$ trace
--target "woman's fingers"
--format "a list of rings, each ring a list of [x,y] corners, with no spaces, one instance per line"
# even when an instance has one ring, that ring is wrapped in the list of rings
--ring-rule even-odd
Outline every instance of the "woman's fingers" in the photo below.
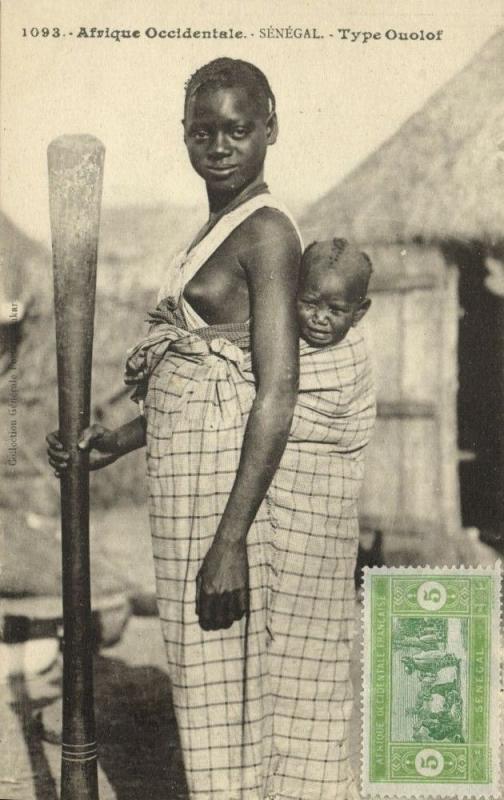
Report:
[[[206,631],[215,629],[215,618],[216,614],[215,601],[218,595],[214,594],[208,594],[201,588],[199,600],[199,616],[200,626]]]
[[[240,606],[240,594],[238,590],[231,592],[229,608],[230,613],[232,616],[233,621],[238,620],[243,616]]]
[[[209,625],[209,629],[213,630],[217,630],[229,628],[233,621],[229,619],[228,607],[229,603],[228,593],[226,592],[222,594],[216,594],[206,595],[210,598],[208,605],[208,614],[205,619],[205,623]]]
[[[88,466],[90,470],[98,469],[115,460],[117,456],[111,448],[114,442],[106,438],[111,432],[99,424],[93,424],[82,431],[79,438],[78,447],[81,451],[89,451],[90,457]],[[48,445],[47,454],[49,463],[55,472],[56,477],[60,477],[67,469],[70,463],[70,454],[64,448],[59,436],[59,431],[50,433],[45,437]]]
[[[90,449],[91,445],[98,440],[103,437],[105,430],[102,426],[98,424],[94,424],[84,430],[81,434],[78,444],[79,449],[84,450]]]
[[[46,441],[51,449],[62,450],[63,446],[59,438],[59,431],[49,432],[46,437]]]
[[[47,451],[49,463],[53,466],[60,466],[66,468],[69,457],[68,453],[49,449]]]
[[[232,600],[230,608],[233,617],[233,621],[239,621],[248,611],[248,593],[247,589],[240,589],[232,592]]]
[[[46,441],[48,445],[47,451],[49,458],[55,460],[59,463],[68,460],[69,456],[67,452],[63,448],[63,446],[59,438],[59,432],[56,431],[48,434],[46,437]]]
[[[46,437],[46,441],[48,445],[47,452],[49,463],[53,470],[55,475],[57,478],[61,477],[61,472],[66,470],[68,465],[69,455],[63,448],[63,446],[59,438],[59,431],[50,432]]]
[[[206,631],[217,630],[221,627],[220,620],[221,616],[220,611],[220,601],[221,595],[214,593],[206,593],[203,587],[201,587],[199,598],[199,616],[200,626]]]
[[[236,621],[240,620],[248,611],[248,591],[244,589],[237,590],[220,594],[214,593],[207,594],[203,589],[201,579],[198,577],[196,597],[196,611],[202,628],[207,631],[211,630],[228,629]]]
[[[78,444],[79,448],[83,450],[90,449],[90,445],[103,437],[105,430],[100,424],[94,424],[83,430],[80,436]],[[69,454],[64,450],[63,445],[59,437],[59,431],[49,433],[46,437],[46,441],[48,445],[47,453],[54,457],[63,460],[68,460]]]
[[[69,456],[68,452],[61,448],[57,448],[50,445],[47,449],[47,453],[51,455],[51,456],[60,460],[68,460]]]

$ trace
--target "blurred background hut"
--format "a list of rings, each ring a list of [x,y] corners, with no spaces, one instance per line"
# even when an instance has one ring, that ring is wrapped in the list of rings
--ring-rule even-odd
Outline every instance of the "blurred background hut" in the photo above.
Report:
[[[40,615],[57,618],[59,603],[39,600],[59,596],[61,575],[59,508],[59,484],[47,464],[45,435],[58,427],[55,338],[51,258],[49,247],[30,239],[4,215],[0,213],[0,412],[2,440],[11,446],[0,468],[0,545],[2,569],[0,575],[0,619],[13,614],[40,619]],[[192,209],[177,207],[127,207],[103,210],[100,239],[93,361],[92,416],[113,427],[138,413],[123,388],[122,376],[126,350],[144,333],[146,312],[155,305],[158,286],[167,260],[200,223]],[[145,499],[145,454],[140,451],[108,468],[105,481],[102,473],[92,474],[92,574],[94,599],[125,591],[137,598],[154,590]]]
[[[489,40],[470,64],[431,98],[388,141],[306,212],[301,223],[307,241],[341,235],[357,241],[372,257],[375,272],[372,281],[373,308],[368,318],[375,359],[379,399],[377,429],[369,458],[361,506],[363,528],[383,531],[386,561],[468,560],[471,553],[469,529],[479,529],[484,540],[504,549],[504,86],[504,31],[500,31]]]
[[[15,383],[16,429],[16,464],[3,463],[0,485],[0,506],[23,508],[42,515],[52,515],[58,510],[58,486],[48,469],[45,451],[45,433],[57,427],[56,365],[51,258],[49,249],[25,236],[5,215],[0,214],[0,255],[3,266],[0,290],[0,402],[6,408],[13,391],[10,387]],[[165,264],[198,223],[193,210],[176,207],[131,207],[104,209],[101,223],[93,359],[93,383],[92,394],[94,418],[106,418],[106,424],[115,424],[136,412],[123,389],[122,376],[126,350],[145,330],[146,311],[155,305],[157,291]],[[122,498],[135,502],[143,502],[143,456],[138,454],[110,469],[108,481],[96,481],[93,495],[98,506],[107,506]],[[2,414],[3,424],[9,424],[9,413]]]

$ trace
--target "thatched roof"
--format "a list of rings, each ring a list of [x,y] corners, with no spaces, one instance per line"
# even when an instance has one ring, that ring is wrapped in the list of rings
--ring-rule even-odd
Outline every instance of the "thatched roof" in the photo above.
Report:
[[[0,325],[8,323],[12,304],[15,303],[19,322],[23,317],[27,306],[36,296],[40,302],[41,287],[47,288],[49,272],[49,253],[43,246],[23,233],[4,213],[0,212]],[[49,290],[44,295],[50,297]]]
[[[120,296],[130,302],[137,290],[150,292],[154,297],[163,280],[163,274],[172,255],[186,245],[205,220],[205,208],[158,204],[153,206],[131,205],[104,208],[101,219],[97,291]]]
[[[363,243],[410,241],[416,238],[433,241],[450,238],[495,242],[504,238],[504,30],[499,30],[484,46],[469,64],[440,90],[387,141],[339,184],[308,210],[301,222],[307,239],[344,235]]]
[[[170,205],[140,206],[130,205],[104,208],[101,216],[99,254],[97,277],[98,294],[110,295],[127,303],[136,302],[138,292],[144,292],[154,297],[163,277],[163,272],[172,254],[182,247],[205,220],[204,208]],[[36,295],[40,310],[41,292],[44,299],[44,308],[52,309],[53,297],[50,239],[44,244],[36,241],[28,236],[0,210],[0,303]]]

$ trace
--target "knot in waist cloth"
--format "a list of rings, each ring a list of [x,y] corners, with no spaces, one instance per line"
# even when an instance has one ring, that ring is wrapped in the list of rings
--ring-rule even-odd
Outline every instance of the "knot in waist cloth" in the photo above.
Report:
[[[249,412],[255,392],[254,379],[251,368],[251,356],[222,336],[211,336],[211,326],[207,330],[207,339],[171,324],[159,323],[150,334],[130,351],[126,366],[126,375],[129,382],[138,382],[139,390],[134,393],[133,399],[144,397],[144,406],[148,429],[162,429],[163,436],[169,435],[180,421],[200,421],[202,429],[212,429],[230,424],[231,419],[240,419]]]
[[[228,428],[232,416],[240,429],[243,423],[243,417],[249,413],[255,394],[255,383],[251,365],[250,336],[247,324],[212,325],[190,332],[179,323],[177,306],[170,307],[164,302],[151,314],[152,326],[149,334],[130,351],[126,367],[127,382],[138,384],[132,399],[143,400],[149,430],[155,425],[163,426],[163,436],[183,419],[189,421],[200,420],[200,425],[187,426],[192,431]],[[330,453],[357,458],[368,441],[375,419],[375,405],[373,383],[363,338],[352,328],[345,340],[333,347],[315,349],[301,342],[299,392],[287,447],[309,444]]]

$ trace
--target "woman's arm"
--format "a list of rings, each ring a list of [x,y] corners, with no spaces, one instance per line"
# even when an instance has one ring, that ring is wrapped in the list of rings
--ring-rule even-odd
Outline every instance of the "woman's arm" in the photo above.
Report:
[[[251,301],[253,367],[256,380],[256,395],[246,428],[236,480],[217,532],[217,537],[231,542],[245,538],[277,468],[287,442],[298,391],[299,359],[299,339],[296,315],[296,297],[300,256],[299,240],[291,224],[284,216],[267,209],[251,218],[249,227],[252,246],[242,259],[242,264],[247,276]]]
[[[248,281],[253,322],[252,337],[253,366],[257,390],[246,428],[237,475],[212,546],[203,564],[199,580],[198,612],[202,626],[206,628],[228,627],[235,619],[239,619],[247,609],[247,585],[246,536],[280,461],[287,442],[297,395],[299,366],[298,335],[295,306],[300,258],[300,244],[290,222],[282,215],[265,208],[254,215],[241,226],[240,233],[250,244],[239,257]]]
[[[145,445],[145,437],[146,425],[144,417],[139,416],[116,429],[110,430],[98,424],[92,425],[81,432],[78,445],[81,450],[89,450],[89,470],[95,470],[100,469],[114,462],[122,456]],[[70,456],[63,448],[58,432],[51,432],[46,438],[48,445],[48,460],[58,478],[66,470]]]
[[[78,445],[80,449],[98,449],[103,453],[107,451],[113,454],[116,459],[146,445],[146,418],[140,415],[121,426],[112,430],[107,429],[95,424],[84,430],[80,437]],[[94,465],[98,458],[93,458],[91,469],[100,468]]]

